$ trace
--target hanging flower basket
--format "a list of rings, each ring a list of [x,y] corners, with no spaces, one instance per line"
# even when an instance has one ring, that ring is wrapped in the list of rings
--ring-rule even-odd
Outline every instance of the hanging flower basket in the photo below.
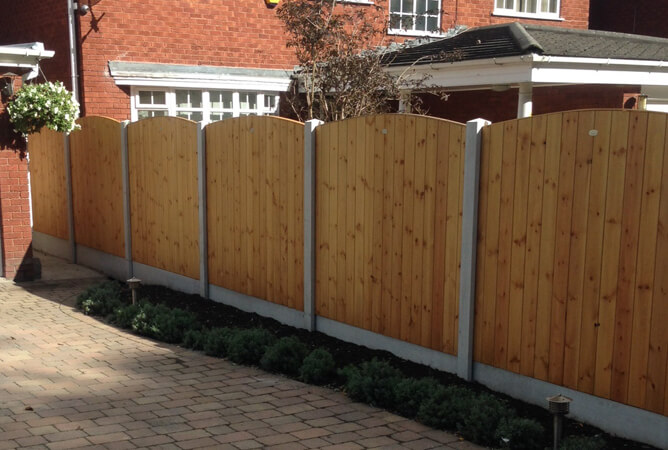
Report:
[[[75,122],[79,116],[79,104],[61,82],[45,82],[47,83],[24,85],[7,105],[10,121],[13,125],[16,132],[26,136],[30,134],[39,132],[43,126],[55,131],[68,133],[81,127]]]

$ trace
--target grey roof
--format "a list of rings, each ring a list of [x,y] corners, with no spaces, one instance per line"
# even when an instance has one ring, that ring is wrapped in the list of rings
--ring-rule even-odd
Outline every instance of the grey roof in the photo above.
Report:
[[[662,61],[668,61],[668,39],[620,33],[589,30],[571,29],[515,23],[511,23],[470,29],[453,37],[407,48],[389,54],[384,58],[388,64],[394,66],[450,61],[457,61],[516,56],[532,53],[549,56],[557,56]]]

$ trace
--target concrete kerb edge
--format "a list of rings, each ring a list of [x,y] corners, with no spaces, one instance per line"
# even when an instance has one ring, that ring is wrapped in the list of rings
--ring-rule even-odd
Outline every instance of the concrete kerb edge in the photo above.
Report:
[[[200,284],[199,280],[191,278],[133,261],[134,276],[142,280],[142,284],[151,284],[164,286],[188,294],[200,294]]]
[[[124,280],[127,274],[127,262],[125,258],[113,255],[91,248],[78,244],[77,247],[77,252],[78,264],[97,270],[115,279]]]

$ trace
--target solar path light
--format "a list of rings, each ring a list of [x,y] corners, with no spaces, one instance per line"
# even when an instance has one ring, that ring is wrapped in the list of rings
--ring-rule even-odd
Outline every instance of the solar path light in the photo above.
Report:
[[[567,415],[569,412],[569,404],[573,400],[560,394],[558,395],[547,398],[549,411],[553,416],[553,450],[558,450],[562,435],[563,416]]]
[[[139,287],[140,287],[141,281],[141,280],[135,277],[132,278],[127,280],[127,283],[131,290],[132,294],[132,305],[136,304],[136,292]]]

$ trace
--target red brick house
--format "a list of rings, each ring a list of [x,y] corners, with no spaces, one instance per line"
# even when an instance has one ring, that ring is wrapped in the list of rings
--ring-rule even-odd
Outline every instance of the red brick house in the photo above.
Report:
[[[272,114],[277,111],[279,94],[287,89],[290,73],[295,63],[292,50],[285,48],[285,36],[275,11],[262,0],[241,0],[230,2],[203,0],[178,1],[174,0],[85,0],[73,5],[70,0],[26,0],[7,4],[0,19],[0,43],[40,41],[56,52],[56,57],[42,65],[48,79],[64,81],[69,88],[76,82],[83,114],[108,116],[119,120],[166,114],[208,120],[249,113]],[[390,25],[390,38],[437,37],[459,27],[474,27],[517,21],[583,29],[588,28],[589,0],[547,0],[536,2],[517,0],[387,0],[385,8]],[[68,19],[70,11],[74,21],[74,45],[71,53],[68,35]],[[346,2],[351,8],[367,8],[371,2],[357,0]],[[82,16],[82,6],[89,10]]]

